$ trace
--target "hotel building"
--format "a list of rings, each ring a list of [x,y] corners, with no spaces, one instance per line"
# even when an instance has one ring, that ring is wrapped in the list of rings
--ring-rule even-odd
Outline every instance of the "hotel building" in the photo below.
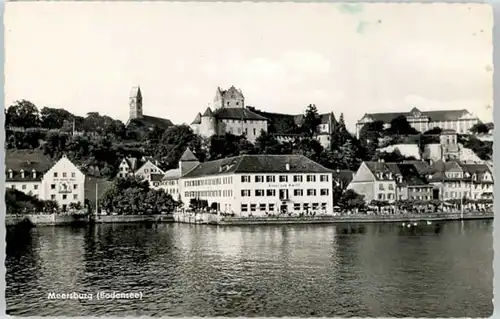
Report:
[[[200,163],[188,148],[180,161],[181,177],[179,183],[179,191],[185,207],[189,207],[191,199],[204,200],[208,201],[209,206],[216,206],[220,212],[233,213],[237,216],[263,216],[269,214],[311,212],[333,214],[332,189],[333,171],[326,168],[302,155],[245,155]]]

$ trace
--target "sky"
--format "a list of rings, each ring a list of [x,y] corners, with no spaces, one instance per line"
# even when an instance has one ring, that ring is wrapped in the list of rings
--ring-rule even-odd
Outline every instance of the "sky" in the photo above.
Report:
[[[492,8],[486,4],[282,3],[106,2],[7,2],[5,12],[5,85],[6,107],[23,98],[32,102],[40,109],[44,106],[64,108],[77,115],[96,112],[126,121],[129,113],[128,100],[131,87],[140,85],[143,95],[143,114],[171,119],[176,124],[189,123],[213,101],[218,85],[225,90],[232,85],[242,90],[247,104],[269,112],[296,114],[303,113],[307,104],[315,104],[320,112],[333,112],[338,118],[342,112],[349,129],[354,130],[356,122],[366,113],[408,111],[415,106],[423,111],[445,109],[467,109],[484,121],[492,121],[493,79]]]

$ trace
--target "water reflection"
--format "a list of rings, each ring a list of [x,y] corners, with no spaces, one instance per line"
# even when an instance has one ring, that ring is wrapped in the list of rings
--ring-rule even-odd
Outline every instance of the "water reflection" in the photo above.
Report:
[[[12,315],[94,315],[247,316],[402,316],[424,317],[451,316],[489,316],[492,311],[492,221],[470,221],[426,224],[410,228],[397,224],[356,224],[231,227],[176,224],[152,225],[101,225],[77,227],[49,227],[26,230],[11,230],[7,235],[7,312]],[[96,292],[100,290],[143,291],[146,297],[141,301],[76,301],[46,300],[47,292]]]

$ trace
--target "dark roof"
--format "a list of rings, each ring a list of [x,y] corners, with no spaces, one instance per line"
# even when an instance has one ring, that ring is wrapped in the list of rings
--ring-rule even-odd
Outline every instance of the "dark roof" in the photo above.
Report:
[[[198,161],[198,160],[194,154],[192,152],[188,146],[184,152],[180,159],[180,161]]]
[[[407,160],[403,161],[403,164],[410,164],[414,165],[418,172],[421,174],[427,173],[430,167],[429,164],[423,161],[413,160]]]
[[[393,173],[386,164],[385,162],[371,161],[366,161],[365,164],[368,168],[375,176],[376,180],[389,180],[388,176]],[[382,174],[382,178],[378,175],[381,173]]]
[[[140,97],[142,96],[141,91],[139,86],[135,86],[137,87],[132,87],[130,94],[130,97],[136,98],[134,97]]]
[[[186,178],[190,178],[214,175],[218,175],[232,173],[260,173],[264,174],[277,173],[332,173],[332,171],[313,161],[302,155],[242,155],[239,156],[201,163],[182,177]],[[287,170],[287,163],[289,166],[289,170]]]
[[[207,108],[203,114],[202,116],[205,117],[209,117],[213,116],[213,113],[210,107],[207,107]]]
[[[461,110],[451,110],[429,111],[424,111],[420,112],[422,117],[428,117],[432,122],[441,121],[453,121],[457,120],[466,113],[469,113],[465,108]],[[400,116],[411,116],[412,112],[395,112],[391,113],[368,113],[364,116],[368,116],[375,121],[381,121],[385,123],[390,123],[394,119]]]
[[[170,120],[162,118],[145,115],[144,114],[141,118],[137,118],[130,120],[129,124],[134,123],[140,124],[144,126],[156,126],[160,128],[165,129],[169,127],[174,125]]]
[[[485,164],[469,164],[459,163],[463,170],[470,173],[471,174],[482,174],[490,171],[489,167]]]
[[[9,178],[9,174],[6,172],[6,180],[13,181],[20,180],[18,181],[24,180],[28,181],[30,180],[35,181],[41,180],[42,175],[52,167],[55,163],[55,161],[51,160],[48,156],[44,155],[42,151],[34,150],[7,150],[5,156],[5,171],[13,170],[13,178]],[[21,178],[20,170],[24,170],[26,174],[25,178]],[[37,176],[33,179],[32,173],[33,169],[37,172]]]
[[[319,114],[320,124],[328,124],[331,122],[329,121],[336,122],[336,120],[332,112],[328,113]],[[300,126],[302,125],[305,117],[305,115],[301,114],[297,115],[293,115],[295,123]]]
[[[164,175],[163,174],[159,174],[151,173],[150,177],[152,182],[162,181]]]
[[[198,113],[195,118],[191,124],[191,125],[194,124],[201,124],[201,113]]]
[[[131,170],[135,170],[137,167],[137,158],[133,157],[127,157],[123,159],[126,161],[129,166]]]
[[[256,113],[245,108],[219,108],[213,112],[214,116],[219,119],[224,119],[247,120],[252,120],[267,121],[269,120],[265,117]]]
[[[416,168],[413,164],[399,164],[398,162],[397,166],[402,177],[403,181],[403,183],[407,186],[421,186],[428,185],[428,183],[425,179],[425,178],[421,176]]]

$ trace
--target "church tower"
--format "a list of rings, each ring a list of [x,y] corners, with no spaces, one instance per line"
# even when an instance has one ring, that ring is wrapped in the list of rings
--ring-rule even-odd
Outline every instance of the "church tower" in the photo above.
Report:
[[[132,88],[129,98],[129,108],[130,112],[129,114],[130,120],[143,117],[142,97],[141,90],[139,86]]]

